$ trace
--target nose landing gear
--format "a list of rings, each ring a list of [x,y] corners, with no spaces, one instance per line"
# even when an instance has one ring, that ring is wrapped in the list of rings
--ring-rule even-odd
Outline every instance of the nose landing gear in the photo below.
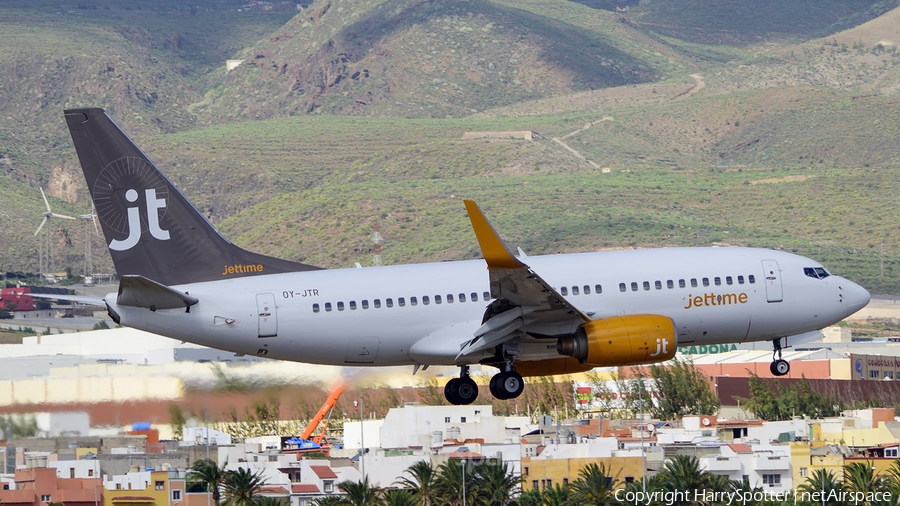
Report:
[[[773,339],[773,361],[770,366],[770,372],[775,376],[783,376],[789,373],[790,367],[790,363],[782,358],[782,351],[783,347],[781,343],[782,338]]]

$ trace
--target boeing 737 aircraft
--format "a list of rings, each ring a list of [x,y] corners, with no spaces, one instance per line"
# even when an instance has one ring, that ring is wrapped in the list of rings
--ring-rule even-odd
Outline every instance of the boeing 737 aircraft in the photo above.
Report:
[[[249,252],[226,241],[100,108],[65,110],[65,116],[120,282],[118,291],[102,299],[115,323],[239,354],[318,364],[362,366],[410,366],[457,365],[461,375],[448,383],[444,394],[452,404],[471,404],[479,393],[468,366],[485,363],[500,370],[490,381],[490,393],[501,400],[517,397],[524,388],[523,376],[580,372],[596,367],[655,363],[672,359],[679,345],[772,341],[774,349],[771,373],[785,375],[790,365],[781,358],[781,350],[794,339],[844,319],[869,303],[868,291],[848,280],[832,274],[814,260],[778,251],[744,248],[676,248],[535,256],[513,255],[472,200],[464,204],[485,260],[328,270]]]

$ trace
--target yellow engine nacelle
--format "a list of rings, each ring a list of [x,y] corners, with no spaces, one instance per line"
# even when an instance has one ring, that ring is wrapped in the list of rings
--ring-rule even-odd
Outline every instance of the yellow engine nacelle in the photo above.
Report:
[[[560,338],[556,347],[560,354],[576,358],[580,363],[594,367],[632,365],[654,363],[673,359],[677,350],[677,336],[673,319],[661,315],[645,314],[609,317],[584,323],[577,330],[575,336]]]

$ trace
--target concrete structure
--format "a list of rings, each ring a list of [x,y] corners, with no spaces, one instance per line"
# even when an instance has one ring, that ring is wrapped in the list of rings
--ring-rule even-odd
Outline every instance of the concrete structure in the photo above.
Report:
[[[63,503],[67,505],[95,505],[102,501],[99,483],[100,478],[62,478],[58,476],[56,469],[44,467],[16,469],[14,480],[15,489],[0,490],[0,503],[7,504],[41,506],[51,502]]]
[[[485,131],[483,132],[465,132],[462,137],[462,140],[489,139],[522,139],[531,141],[536,134],[532,131]]]

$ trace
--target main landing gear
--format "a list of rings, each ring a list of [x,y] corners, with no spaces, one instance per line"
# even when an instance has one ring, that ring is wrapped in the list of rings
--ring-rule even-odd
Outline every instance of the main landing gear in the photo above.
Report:
[[[474,380],[469,376],[469,366],[465,365],[460,368],[460,377],[451,379],[445,386],[444,394],[449,403],[456,405],[468,405],[474,402],[478,395],[478,387]],[[491,378],[489,387],[492,395],[497,399],[504,400],[518,397],[524,389],[524,381],[521,375],[514,370],[511,362],[506,365],[505,370],[496,374]]]
[[[777,338],[773,340],[773,361],[770,366],[770,372],[775,376],[783,376],[789,373],[790,367],[790,363],[782,358],[782,338]]]
[[[461,367],[460,378],[451,379],[446,385],[444,391],[445,398],[452,404],[457,405],[468,405],[474,402],[478,395],[478,387],[474,380],[469,375],[469,366],[465,365]]]
[[[524,381],[521,375],[514,370],[511,363],[507,363],[506,370],[500,372],[494,375],[490,381],[489,388],[492,395],[497,399],[504,400],[515,398],[521,394],[524,388]]]

